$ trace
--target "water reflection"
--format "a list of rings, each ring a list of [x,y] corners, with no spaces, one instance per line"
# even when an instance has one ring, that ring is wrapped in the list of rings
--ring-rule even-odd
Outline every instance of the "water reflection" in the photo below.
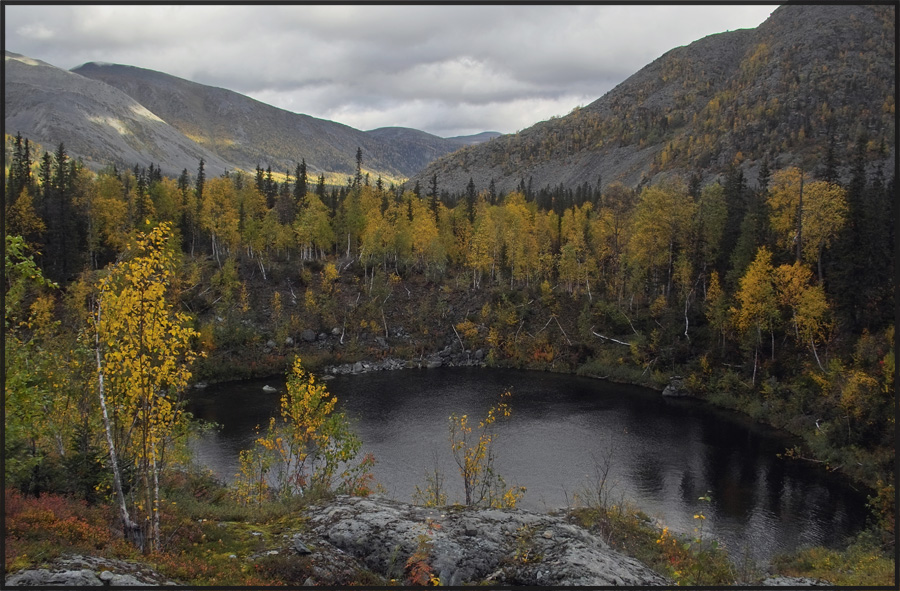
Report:
[[[451,412],[481,419],[503,390],[512,387],[512,418],[498,427],[497,470],[509,483],[528,487],[522,508],[544,510],[567,505],[577,493],[596,478],[597,470],[610,458],[607,486],[613,499],[628,499],[652,517],[662,520],[673,530],[690,534],[695,526],[693,515],[702,510],[708,518],[703,528],[739,556],[744,551],[757,560],[807,544],[837,544],[864,525],[866,500],[835,477],[803,465],[777,459],[775,455],[790,444],[767,429],[743,423],[692,401],[671,401],[645,389],[570,376],[531,372],[467,369],[443,369],[381,373],[338,377],[328,383],[329,390],[338,396],[340,408],[354,421],[366,451],[377,456],[375,475],[391,497],[409,501],[417,484],[421,486],[437,455],[451,501],[462,499],[462,489],[447,441],[447,420]],[[199,417],[223,424],[222,430],[205,437],[197,446],[198,460],[228,481],[237,472],[238,451],[253,442],[255,425],[265,426],[272,413],[277,412],[278,394],[263,394],[261,381],[213,386],[196,397],[192,409]],[[697,500],[710,491],[712,503]]]

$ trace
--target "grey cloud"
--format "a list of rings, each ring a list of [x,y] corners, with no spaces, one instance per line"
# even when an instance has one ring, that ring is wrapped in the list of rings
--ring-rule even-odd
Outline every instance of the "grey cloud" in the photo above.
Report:
[[[605,5],[601,6],[427,5],[133,6],[123,5],[87,6],[6,6],[7,48],[67,69],[88,61],[105,61],[145,67],[244,93],[279,107],[360,126],[403,125],[452,135],[482,125],[509,133],[549,116],[566,113],[577,104],[590,102],[669,49],[726,29],[757,26],[774,7],[740,6]]]

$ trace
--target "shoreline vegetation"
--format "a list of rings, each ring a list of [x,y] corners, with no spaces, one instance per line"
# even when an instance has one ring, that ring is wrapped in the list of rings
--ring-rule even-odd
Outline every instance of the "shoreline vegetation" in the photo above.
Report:
[[[301,166],[282,184],[264,170],[206,178],[202,161],[195,175],[164,179],[157,167],[92,172],[68,157],[62,144],[52,154],[7,135],[7,230],[5,256],[6,426],[7,571],[46,563],[65,549],[152,560],[175,580],[209,583],[297,580],[296,563],[272,557],[273,569],[230,558],[255,553],[251,527],[228,542],[215,523],[235,521],[261,528],[303,528],[302,507],[332,492],[372,490],[357,441],[336,413],[316,412],[332,405],[317,374],[328,368],[412,360],[431,367],[465,363],[571,373],[663,389],[678,375],[682,389],[701,400],[797,435],[804,443],[784,452],[785,460],[808,461],[843,474],[868,488],[872,516],[867,530],[844,553],[804,550],[781,566],[835,582],[880,569],[879,582],[894,545],[895,491],[893,224],[883,213],[891,207],[895,183],[867,166],[882,153],[864,137],[857,138],[847,181],[841,185],[832,162],[814,180],[802,169],[762,170],[753,188],[736,164],[718,181],[701,186],[699,174],[633,189],[614,183],[540,200],[527,186],[506,195],[474,188],[454,197],[432,187],[388,187],[357,172],[342,188],[316,184]],[[242,460],[247,478],[241,497],[192,471],[188,442],[196,426],[182,408],[188,384],[288,374],[289,396]],[[486,474],[490,433],[458,417],[460,468],[474,478]],[[691,559],[668,556],[668,578],[710,581],[714,566],[675,568],[680,560],[718,560],[706,545],[662,540],[662,530],[654,532],[653,547],[696,549]],[[581,516],[589,528],[613,520],[616,530],[637,536],[634,513],[602,504]],[[515,500],[516,491],[489,488],[489,498]],[[267,489],[266,474],[280,478],[278,492]],[[354,459],[354,473],[335,467]]]

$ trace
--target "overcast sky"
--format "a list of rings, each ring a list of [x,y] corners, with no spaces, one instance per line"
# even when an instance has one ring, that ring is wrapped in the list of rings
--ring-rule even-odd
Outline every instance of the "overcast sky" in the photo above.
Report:
[[[446,137],[490,130],[511,133],[589,103],[668,50],[714,33],[759,26],[777,5],[660,5],[644,6],[622,5],[559,6],[441,6],[338,5],[212,6],[47,5],[5,6],[5,49],[69,69],[92,60],[150,68],[201,83],[231,89],[277,107],[340,122],[364,130],[388,126],[412,127]]]

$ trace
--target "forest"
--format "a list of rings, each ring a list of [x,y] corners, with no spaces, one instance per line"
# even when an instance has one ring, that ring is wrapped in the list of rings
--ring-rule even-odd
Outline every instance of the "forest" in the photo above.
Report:
[[[524,178],[518,190],[505,194],[471,183],[461,195],[442,191],[436,182],[408,187],[371,179],[357,150],[357,172],[338,187],[308,173],[305,161],[285,173],[264,169],[206,177],[204,164],[171,179],[154,166],[92,172],[58,146],[52,153],[20,136],[6,136],[5,225],[5,472],[7,495],[63,494],[113,508],[131,541],[161,552],[172,527],[161,522],[167,487],[190,462],[187,443],[197,426],[181,408],[194,383],[288,374],[291,394],[282,403],[283,416],[318,426],[305,434],[276,431],[275,418],[259,449],[241,455],[247,474],[258,473],[262,448],[290,455],[285,446],[320,450],[283,474],[283,490],[369,491],[366,457],[342,474],[334,466],[357,455],[359,443],[330,412],[327,394],[313,376],[324,365],[382,358],[420,359],[449,345],[469,354],[481,350],[485,365],[569,372],[661,388],[679,375],[690,395],[788,431],[804,441],[783,456],[844,474],[869,492],[873,528],[884,551],[892,551],[894,535],[894,311],[895,180],[878,167],[884,149],[862,134],[842,156],[831,147],[812,170],[763,165],[757,179],[744,178],[739,156],[720,181],[702,184],[699,173],[633,189],[617,183],[534,188]],[[248,476],[237,495],[246,503],[271,492]],[[340,336],[340,341],[300,338],[309,331]],[[310,418],[303,398],[314,399],[321,414]]]

